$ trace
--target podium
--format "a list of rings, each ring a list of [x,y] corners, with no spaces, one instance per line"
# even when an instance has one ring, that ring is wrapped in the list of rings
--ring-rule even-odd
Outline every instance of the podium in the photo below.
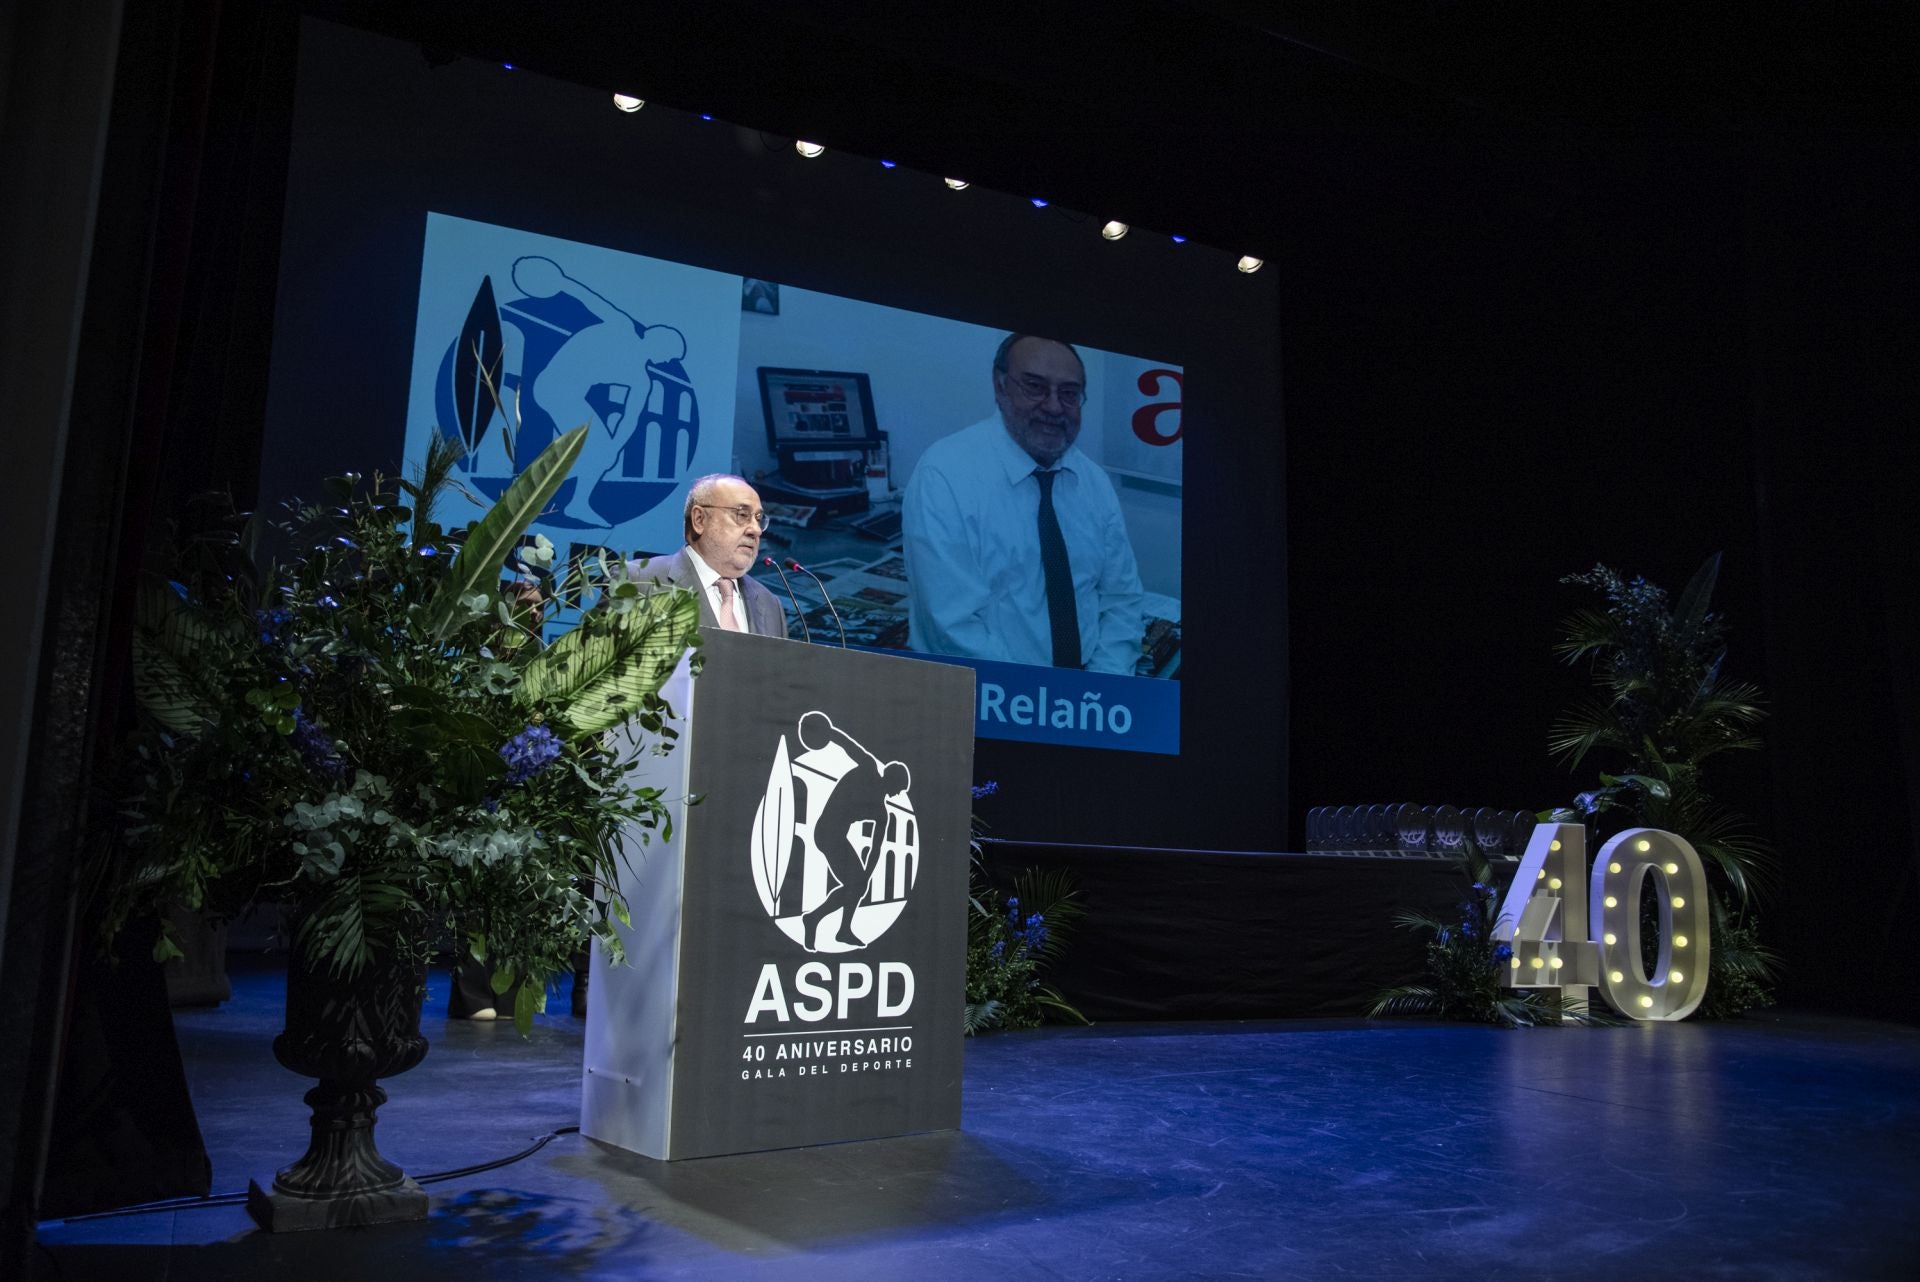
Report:
[[[621,883],[633,924],[619,928],[628,964],[612,965],[603,946],[592,950],[580,1129],[592,1138],[657,1159],[690,1158],[956,1128],[960,1117],[974,675],[963,667],[707,629],[702,674],[691,677],[685,659],[663,689],[679,733],[671,753],[644,755],[629,778],[637,786],[659,788],[672,831],[627,830]]]

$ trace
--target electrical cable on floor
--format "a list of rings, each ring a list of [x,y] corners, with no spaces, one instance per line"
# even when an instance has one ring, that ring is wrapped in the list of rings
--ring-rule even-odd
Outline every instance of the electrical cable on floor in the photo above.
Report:
[[[110,1218],[245,1204],[249,1195],[242,1192],[171,1199],[67,1217],[61,1220],[43,1221],[42,1226],[83,1222]],[[471,1176],[507,1166],[531,1157],[555,1139],[565,1135],[579,1133],[578,1124],[558,1128],[540,1137],[529,1147],[505,1157],[464,1167],[413,1177],[416,1184],[423,1186]]]

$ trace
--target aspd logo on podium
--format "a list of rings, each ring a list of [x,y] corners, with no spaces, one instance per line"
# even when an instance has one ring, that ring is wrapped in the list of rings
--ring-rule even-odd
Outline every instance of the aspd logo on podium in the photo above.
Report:
[[[753,880],[765,912],[786,936],[812,954],[859,951],[887,932],[903,911],[919,871],[919,832],[911,798],[912,774],[904,761],[885,761],[836,725],[826,713],[814,709],[800,718],[795,732],[801,751],[793,756],[786,734],[780,737],[752,831]]]

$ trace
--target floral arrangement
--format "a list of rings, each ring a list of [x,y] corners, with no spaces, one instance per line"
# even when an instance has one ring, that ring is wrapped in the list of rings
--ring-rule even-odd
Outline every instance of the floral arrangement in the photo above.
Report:
[[[1710,871],[1714,937],[1704,1016],[1725,1017],[1771,1002],[1770,983],[1779,958],[1759,941],[1753,901],[1769,879],[1774,854],[1752,834],[1744,817],[1711,796],[1704,781],[1707,764],[1725,753],[1757,749],[1764,706],[1757,686],[1725,677],[1727,621],[1710,607],[1721,559],[1717,553],[1702,564],[1676,600],[1643,577],[1627,577],[1603,564],[1562,581],[1598,592],[1603,603],[1578,610],[1565,620],[1556,650],[1568,663],[1589,662],[1594,691],[1568,708],[1553,726],[1549,749],[1574,768],[1596,753],[1612,758],[1597,787],[1578,792],[1572,805],[1545,813],[1542,819],[1587,823],[1601,839],[1628,827],[1648,825],[1674,832],[1692,844]],[[1642,936],[1650,950],[1658,940],[1652,917]]]
[[[1556,992],[1507,989],[1513,949],[1493,936],[1503,895],[1482,856],[1470,850],[1466,871],[1472,882],[1457,906],[1457,920],[1444,920],[1416,911],[1404,911],[1394,916],[1398,925],[1427,933],[1427,977],[1424,983],[1391,988],[1379,993],[1368,1012],[1371,1016],[1412,1015],[1519,1027],[1567,1022],[1616,1023],[1580,1003],[1565,1002]]]
[[[455,446],[437,444],[413,482],[347,476],[328,481],[328,505],[291,504],[279,529],[292,554],[258,572],[252,522],[235,519],[189,542],[178,564],[140,590],[133,663],[141,721],[127,748],[123,839],[104,912],[108,935],[134,917],[183,907],[225,917],[261,900],[287,905],[306,961],[351,976],[379,958],[420,965],[439,939],[454,938],[491,969],[495,992],[517,991],[513,1016],[523,1032],[544,1002],[546,983],[593,936],[621,955],[610,918],[627,919],[617,889],[618,833],[630,824],[648,833],[668,821],[658,793],[625,782],[635,755],[671,748],[658,688],[697,636],[697,601],[683,589],[644,592],[604,566],[555,569],[552,544],[523,534],[573,466],[585,428],[559,437],[467,531],[437,524],[436,507],[454,491]],[[602,603],[549,645],[542,640],[542,611],[555,604],[576,610],[593,595]],[[155,955],[175,951],[164,931]]]
[[[1089,1021],[1040,976],[1057,955],[1067,932],[1083,911],[1068,875],[1062,869],[1047,873],[1029,870],[1016,879],[1015,893],[1004,896],[987,878],[981,860],[982,821],[975,815],[971,862],[964,1030],[969,1035],[987,1030],[1033,1028],[1051,1017],[1084,1024]],[[998,782],[990,781],[972,788],[976,802],[997,792]]]

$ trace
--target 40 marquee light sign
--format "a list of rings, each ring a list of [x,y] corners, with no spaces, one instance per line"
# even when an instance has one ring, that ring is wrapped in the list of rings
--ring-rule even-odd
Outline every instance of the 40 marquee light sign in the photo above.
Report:
[[[1575,824],[1543,824],[1536,828],[1501,907],[1493,935],[1512,946],[1508,987],[1560,990],[1567,999],[1578,1001],[1596,987],[1611,1007],[1635,1021],[1680,1020],[1694,1011],[1706,992],[1711,943],[1705,874],[1699,855],[1687,841],[1671,832],[1648,828],[1629,829],[1608,840],[1587,869],[1585,827]],[[1659,950],[1650,974],[1643,964],[1640,902],[1650,880],[1659,906]]]

